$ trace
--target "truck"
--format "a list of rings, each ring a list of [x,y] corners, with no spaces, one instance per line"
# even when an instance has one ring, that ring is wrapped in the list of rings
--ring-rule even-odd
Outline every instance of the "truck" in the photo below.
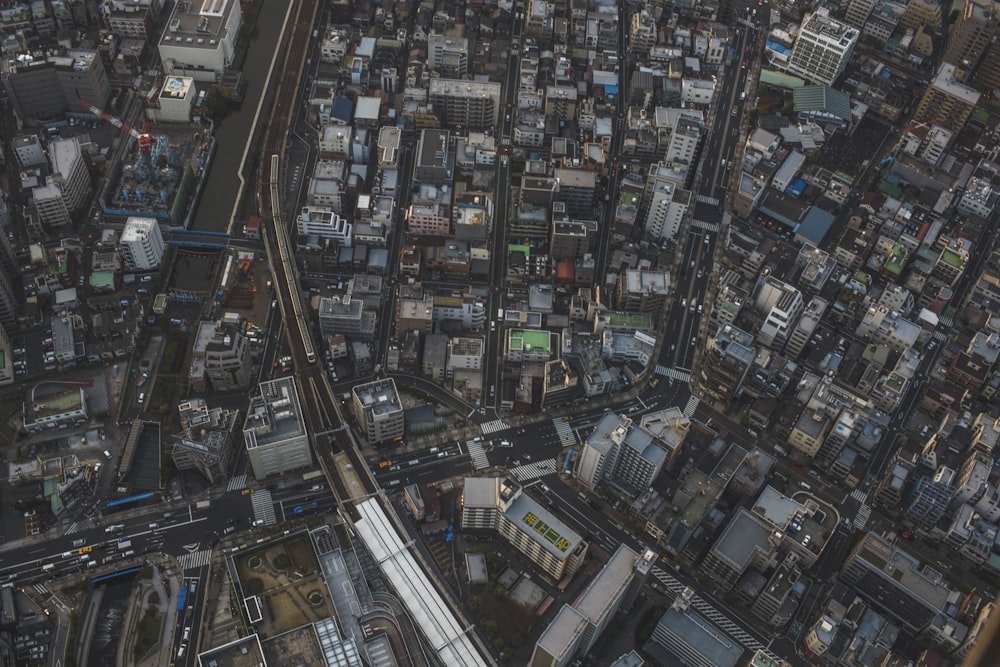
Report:
[[[201,510],[210,509],[214,507],[214,501],[210,500],[203,500],[196,503],[196,509]]]
[[[131,541],[126,539],[119,542],[118,545],[119,550],[124,551],[131,547]]]

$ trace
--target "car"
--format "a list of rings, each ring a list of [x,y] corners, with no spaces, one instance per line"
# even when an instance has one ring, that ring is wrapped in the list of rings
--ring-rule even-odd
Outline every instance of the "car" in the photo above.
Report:
[[[746,69],[747,65],[747,61],[745,60],[743,60],[741,64],[741,68]]]
[[[241,491],[241,495],[249,495],[253,493],[253,489],[245,488]]]
[[[682,298],[681,304],[682,308],[686,308],[687,306],[687,301],[686,297],[684,298]]]
[[[145,394],[144,392],[140,392],[138,396],[138,397],[137,401],[139,405],[143,405],[145,401]]]
[[[692,337],[691,340],[691,344],[692,346],[696,346],[697,345],[697,341],[696,337]]]
[[[702,313],[703,311],[703,305],[701,304],[699,304],[697,310],[698,313]]]

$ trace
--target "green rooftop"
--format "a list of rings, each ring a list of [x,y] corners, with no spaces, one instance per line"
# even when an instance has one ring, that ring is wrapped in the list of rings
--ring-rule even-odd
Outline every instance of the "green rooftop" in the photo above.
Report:
[[[114,289],[114,272],[110,271],[98,271],[90,274],[89,283],[91,286],[98,289],[103,288]]]
[[[945,248],[940,255],[940,261],[956,269],[961,269],[964,263],[962,255],[950,249]]]
[[[530,248],[528,245],[518,244],[508,244],[508,252],[522,252],[526,257],[530,257]]]
[[[549,355],[551,351],[550,347],[551,341],[549,332],[544,331],[524,330],[517,329],[510,331],[509,344],[509,350],[538,352],[545,355]]]
[[[897,275],[901,274],[906,258],[906,252],[902,245],[896,244],[892,250],[884,265],[883,269],[888,272]]]
[[[649,329],[652,325],[652,318],[649,314],[621,312],[607,312],[608,322],[611,326],[617,327],[641,329]]]
[[[634,192],[626,192],[622,194],[621,200],[621,204],[627,206],[637,207],[639,203],[640,199],[639,195]]]

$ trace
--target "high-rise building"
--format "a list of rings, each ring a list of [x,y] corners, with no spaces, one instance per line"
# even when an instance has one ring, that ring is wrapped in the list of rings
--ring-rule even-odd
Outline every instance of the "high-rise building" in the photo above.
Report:
[[[634,423],[627,417],[612,412],[603,416],[585,443],[576,468],[576,476],[586,486],[593,489],[608,481],[637,493],[652,484],[686,435],[688,421],[677,408],[669,408],[657,414],[658,420],[655,424],[651,423],[656,432]]]
[[[765,319],[759,330],[758,337],[759,342],[776,350],[782,350],[804,309],[804,304],[801,291],[769,274],[759,282],[754,295],[755,309],[763,315]]]
[[[122,38],[133,38],[140,39],[144,42],[149,42],[153,40],[155,27],[154,23],[157,15],[164,5],[160,0],[104,0],[100,7],[101,16],[111,33]]]
[[[393,379],[387,378],[355,386],[352,390],[352,412],[364,431],[368,444],[373,445],[401,438],[404,434],[404,414],[401,402]]]
[[[953,64],[946,62],[940,66],[937,74],[925,91],[913,116],[913,123],[940,124],[955,132],[962,129],[978,103],[980,95],[977,91],[961,82],[959,78],[960,70]]]
[[[644,227],[646,232],[655,239],[670,241],[675,241],[679,232],[685,215],[692,201],[692,192],[678,186],[675,181],[669,179],[655,178],[648,203],[648,208]]]
[[[523,493],[522,487],[512,480],[497,478],[465,478],[462,502],[462,530],[493,530],[528,558],[545,574],[556,580],[573,575],[583,563],[589,544],[578,534],[531,497]]]
[[[863,29],[876,3],[875,0],[851,0],[848,4],[845,16],[846,21],[851,25],[859,29]]]
[[[481,131],[496,128],[499,120],[501,92],[501,84],[497,82],[471,81],[443,78],[431,78],[428,85],[428,101],[433,105],[433,109],[441,124],[447,126],[462,126],[463,130]]]
[[[829,17],[829,13],[825,8],[821,8],[806,18],[796,38],[788,64],[788,70],[812,82],[832,85],[841,73],[849,60],[859,37],[859,30]]]
[[[14,109],[22,119],[52,120],[61,118],[68,111],[83,112],[80,100],[99,107],[105,107],[110,94],[110,83],[102,60],[96,51],[83,49],[68,49],[60,51],[53,51],[47,55],[10,52],[0,57],[0,74]]]
[[[259,480],[311,465],[313,461],[309,438],[300,404],[294,377],[287,376],[260,383],[260,394],[251,398],[243,428],[243,434],[248,456],[255,478]]]
[[[429,68],[443,77],[455,79],[464,79],[468,73],[469,46],[468,39],[460,34],[452,34],[462,32],[459,26],[448,30],[443,34],[433,32],[427,36],[427,63]]]
[[[51,142],[49,149],[49,158],[53,173],[51,179],[59,188],[67,209],[71,211],[76,211],[86,204],[91,191],[90,178],[80,148],[79,142],[76,137]]]
[[[701,389],[716,400],[728,401],[736,396],[756,356],[756,351],[752,334],[746,332],[734,326],[727,324],[719,329],[715,336],[709,339],[705,355],[699,368],[698,384]]]
[[[532,656],[528,663],[528,667],[562,667],[570,664],[576,656],[588,654],[619,610],[628,608],[656,560],[656,554],[648,549],[641,555],[625,545],[620,546],[575,602],[563,606],[537,640]]]
[[[840,575],[841,580],[854,588],[860,597],[911,633],[919,633],[929,627],[937,614],[942,613],[952,592],[943,580],[943,576],[930,565],[900,548],[879,534],[870,531],[862,538],[848,558]]]
[[[119,250],[127,268],[132,271],[149,271],[157,269],[162,262],[165,246],[163,237],[157,221],[152,218],[129,217],[122,232],[119,244]]]
[[[158,44],[160,59],[166,74],[191,77],[198,81],[220,82],[234,59],[236,42],[242,23],[242,10],[240,0],[206,0],[202,2],[176,2]]]
[[[353,225],[333,211],[325,207],[305,206],[297,218],[297,226],[299,234],[306,237],[316,237],[324,241],[334,241],[342,247],[351,247]]]
[[[228,315],[218,322],[203,322],[192,351],[193,357],[193,372],[199,365],[214,391],[222,392],[249,388],[252,383],[251,373],[252,367],[250,345],[239,324]]]
[[[691,601],[695,592],[687,587],[675,600],[670,608],[666,610],[655,627],[649,641],[644,647],[645,652],[651,652],[659,664],[681,664],[691,667],[735,667],[744,651],[742,645],[724,632],[710,620],[691,608]]]
[[[981,90],[993,90],[1000,86],[1000,51],[997,47],[998,27],[998,3],[994,0],[965,0],[959,16],[950,30],[942,61],[954,65],[958,70],[957,78],[961,81],[967,81]]]
[[[194,470],[202,474],[209,483],[215,485],[223,483],[228,475],[229,466],[235,454],[233,435],[239,425],[240,412],[217,407],[209,409],[204,400],[195,398],[184,402],[178,406],[183,432],[176,436],[171,451],[171,456],[176,468],[182,471]]]
[[[421,133],[417,148],[414,170],[415,179],[418,183],[439,186],[450,183],[453,177],[456,158],[456,154],[451,145],[449,130],[423,129]]]
[[[623,311],[647,313],[656,317],[661,316],[665,310],[667,300],[670,295],[670,280],[669,273],[660,271],[644,271],[628,269],[619,277],[616,295],[615,306],[618,310]]]

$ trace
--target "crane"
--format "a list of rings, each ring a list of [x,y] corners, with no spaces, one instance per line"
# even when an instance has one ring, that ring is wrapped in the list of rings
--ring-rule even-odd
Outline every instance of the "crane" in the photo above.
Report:
[[[905,129],[903,134],[907,134],[918,128],[922,127],[935,125],[937,123],[942,119],[940,118],[935,118],[933,119],[916,123]]]
[[[117,128],[127,131],[132,136],[138,140],[142,134],[118,118],[114,117],[97,107],[89,103],[82,99],[77,99],[80,105],[92,114],[106,121]]]

